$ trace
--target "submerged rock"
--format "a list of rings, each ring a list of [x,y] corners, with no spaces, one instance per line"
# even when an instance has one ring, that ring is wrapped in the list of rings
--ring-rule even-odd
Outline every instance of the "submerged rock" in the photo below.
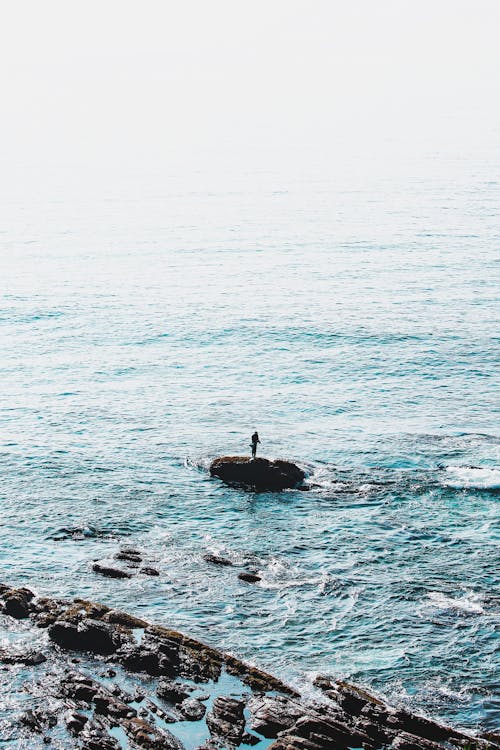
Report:
[[[145,566],[145,567],[140,568],[139,572],[143,574],[143,575],[154,576],[159,576],[160,574],[158,570],[154,568],[149,566]]]
[[[305,479],[305,473],[294,463],[283,460],[270,460],[263,458],[252,459],[240,456],[226,456],[215,459],[210,466],[210,474],[219,478],[227,483],[241,485],[260,490],[280,491],[284,489],[297,487]]]
[[[221,556],[209,553],[203,554],[203,558],[206,562],[221,566],[232,566],[233,564],[229,559],[221,557]]]

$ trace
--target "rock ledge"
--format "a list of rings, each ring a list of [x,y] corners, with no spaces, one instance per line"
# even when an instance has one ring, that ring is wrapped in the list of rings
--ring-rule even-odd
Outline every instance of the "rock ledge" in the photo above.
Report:
[[[285,489],[294,488],[301,484],[305,478],[305,472],[292,462],[284,460],[271,460],[264,458],[251,459],[244,456],[224,456],[215,459],[210,466],[210,474],[229,484],[241,485],[250,488],[259,490],[278,491]]]

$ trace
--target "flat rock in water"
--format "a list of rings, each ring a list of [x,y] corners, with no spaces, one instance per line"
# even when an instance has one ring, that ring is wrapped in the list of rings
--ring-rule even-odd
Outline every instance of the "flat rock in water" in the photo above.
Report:
[[[260,490],[280,491],[284,489],[297,487],[305,479],[305,473],[294,463],[283,460],[270,460],[263,458],[252,459],[242,456],[224,456],[214,460],[210,467],[210,474],[230,484],[236,484]]]
[[[132,578],[131,573],[118,568],[116,568],[98,563],[93,563],[92,570],[97,573],[106,577],[117,578]]]
[[[262,580],[260,576],[255,574],[246,572],[243,572],[238,574],[239,579],[247,582],[252,583],[258,582]]]

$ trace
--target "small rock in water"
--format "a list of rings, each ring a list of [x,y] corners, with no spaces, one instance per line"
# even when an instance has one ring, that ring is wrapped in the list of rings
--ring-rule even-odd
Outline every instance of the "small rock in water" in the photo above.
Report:
[[[205,714],[206,708],[202,702],[194,698],[188,698],[181,703],[178,707],[178,711],[183,719],[189,721],[198,721],[202,719]]]
[[[157,695],[162,699],[174,704],[181,703],[187,699],[192,691],[191,686],[168,678],[161,678],[158,684]]]
[[[142,557],[134,555],[127,553],[120,552],[114,555],[114,559],[121,561],[125,561],[129,567],[135,567],[142,563]]]
[[[107,577],[116,578],[130,578],[132,577],[131,573],[120,569],[102,565],[98,563],[94,563],[92,567],[93,571]]]
[[[258,575],[246,572],[243,572],[238,574],[238,579],[251,583],[259,582],[263,579]]]
[[[233,564],[231,561],[218,555],[207,553],[203,555],[203,559],[207,562],[218,565],[223,566],[232,566]]]
[[[146,566],[147,567],[144,567],[140,568],[139,572],[145,575],[152,576],[159,576],[160,574],[158,570],[154,568]]]

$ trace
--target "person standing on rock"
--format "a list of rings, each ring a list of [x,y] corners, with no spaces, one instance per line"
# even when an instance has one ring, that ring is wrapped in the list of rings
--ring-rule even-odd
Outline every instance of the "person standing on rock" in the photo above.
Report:
[[[252,459],[256,459],[257,444],[261,442],[258,435],[257,431],[255,431],[252,436],[251,439]]]

